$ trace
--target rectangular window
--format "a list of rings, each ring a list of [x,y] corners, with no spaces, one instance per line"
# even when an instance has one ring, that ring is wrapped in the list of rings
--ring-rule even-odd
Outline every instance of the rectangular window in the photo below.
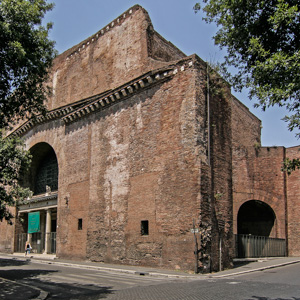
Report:
[[[78,219],[78,230],[82,230],[82,219]]]
[[[141,235],[149,235],[149,222],[148,220],[145,220],[141,221]]]

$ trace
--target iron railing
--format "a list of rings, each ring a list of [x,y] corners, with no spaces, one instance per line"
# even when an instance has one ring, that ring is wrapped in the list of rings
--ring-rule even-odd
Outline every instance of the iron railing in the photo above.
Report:
[[[236,256],[240,258],[264,257],[279,257],[286,256],[286,239],[272,238],[261,236],[248,235],[238,234],[236,237]]]
[[[38,253],[40,254],[45,252],[45,234],[49,240],[50,244],[48,252],[50,251],[49,255],[50,254],[55,254],[56,252],[56,232],[46,233],[33,233],[31,239],[32,254],[33,253]],[[25,250],[25,245],[27,238],[27,233],[20,233],[22,234],[17,234],[16,239],[16,252],[24,252]]]

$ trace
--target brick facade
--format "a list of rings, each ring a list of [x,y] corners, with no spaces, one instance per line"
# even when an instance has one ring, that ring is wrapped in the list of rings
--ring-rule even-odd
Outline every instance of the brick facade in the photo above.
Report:
[[[222,268],[231,266],[234,253],[233,234],[237,232],[237,215],[241,205],[250,200],[260,200],[271,206],[276,215],[276,225],[271,235],[275,237],[286,237],[289,232],[289,244],[296,255],[300,246],[292,236],[297,234],[297,223],[288,224],[287,212],[291,211],[290,205],[297,203],[297,171],[288,180],[280,170],[280,165],[287,152],[297,156],[296,150],[282,148],[264,148],[260,146],[260,121],[244,106],[232,96],[228,87],[224,84],[223,94],[212,94],[207,88],[207,65],[195,55],[187,56],[154,31],[150,18],[144,9],[136,5],[117,18],[96,34],[57,57],[51,70],[49,83],[53,91],[48,103],[49,111],[45,117],[41,116],[34,122],[29,120],[14,130],[14,134],[22,136],[28,149],[37,156],[50,147],[55,152],[59,171],[58,180],[58,191],[51,191],[20,207],[19,211],[25,216],[33,210],[52,210],[57,225],[56,255],[61,258],[88,260],[195,270],[195,236],[198,244],[198,268],[204,272],[218,270],[221,255]],[[17,251],[4,245],[15,234],[27,231],[16,221],[12,227],[0,223],[1,251]],[[191,231],[194,225],[199,232],[194,235]],[[290,218],[295,218],[298,210],[294,210]],[[45,225],[50,219],[44,213]]]

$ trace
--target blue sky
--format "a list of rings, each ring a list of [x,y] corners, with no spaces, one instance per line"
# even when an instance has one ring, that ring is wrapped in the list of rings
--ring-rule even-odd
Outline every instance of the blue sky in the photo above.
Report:
[[[54,9],[46,15],[45,21],[55,23],[49,37],[56,42],[56,49],[61,53],[87,38],[101,29],[132,6],[138,4],[144,7],[148,12],[152,21],[155,30],[161,34],[164,38],[170,41],[186,54],[190,55],[195,53],[204,60],[212,62],[222,61],[223,56],[225,52],[221,52],[218,47],[214,45],[212,38],[217,29],[214,24],[207,24],[202,20],[201,15],[193,13],[193,5],[198,1],[194,0],[84,0],[51,0],[55,5]],[[287,130],[286,123],[281,120],[286,113],[284,109],[272,108],[265,112],[253,107],[255,101],[249,101],[246,92],[239,94],[232,92],[236,97],[250,109],[258,118],[262,120],[262,146],[283,146],[287,147],[300,145],[300,141],[295,137],[295,133],[292,133]]]

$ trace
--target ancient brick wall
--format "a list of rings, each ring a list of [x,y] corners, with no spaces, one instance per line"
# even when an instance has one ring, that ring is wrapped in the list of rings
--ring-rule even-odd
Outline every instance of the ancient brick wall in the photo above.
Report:
[[[275,224],[269,237],[286,238],[286,196],[285,192],[286,186],[286,177],[285,173],[281,171],[282,163],[284,159],[285,151],[284,147],[263,147],[256,150],[254,160],[249,162],[249,166],[248,171],[250,176],[252,176],[253,188],[251,195],[253,200],[259,200],[268,204],[273,210],[276,216]]]
[[[212,270],[230,267],[231,260],[233,256],[233,249],[232,245],[233,233],[232,228],[233,224],[232,207],[232,145],[232,123],[231,119],[232,113],[232,106],[230,88],[224,83],[222,87],[222,92],[213,92],[209,95],[210,109],[210,119],[209,123],[210,129],[210,143],[211,191],[212,231]],[[220,255],[222,260],[222,266],[219,266],[219,261]],[[222,249],[220,254],[220,245]]]
[[[135,264],[170,266],[181,268],[191,268],[194,261],[193,249],[193,237],[190,231],[194,219],[198,219],[199,209],[199,161],[195,153],[197,142],[195,115],[194,75],[192,70],[179,72],[172,80],[167,81],[110,108],[97,117],[92,124],[91,161],[90,205],[88,239],[88,259]],[[149,221],[149,235],[141,235],[141,221]]]
[[[233,199],[234,233],[237,233],[237,219],[239,210],[242,204],[251,200],[258,200],[268,204],[273,210],[276,216],[276,220],[270,236],[273,237],[286,238],[286,228],[285,224],[286,216],[285,175],[281,170],[282,164],[285,153],[284,147],[261,147],[260,142],[260,121],[250,113],[248,109],[236,100],[234,100],[233,109],[233,164]]]
[[[203,90],[199,88],[196,98],[196,76],[200,70],[193,67],[193,58],[182,62],[170,72],[171,76],[163,81],[103,110],[66,124],[58,119],[37,125],[24,136],[28,150],[40,142],[50,144],[57,156],[59,169],[59,181],[57,235],[57,257],[83,259],[88,258],[93,260],[135,264],[154,265],[187,269],[194,269],[194,238],[190,230],[193,225],[193,220],[199,220],[200,202],[200,174],[201,158],[205,158],[206,146],[202,139],[205,134],[205,117],[196,108],[201,110],[205,107]],[[141,221],[149,221],[149,235],[141,235]],[[78,221],[82,219],[82,228],[78,228]]]
[[[49,85],[52,86],[53,94],[48,103],[49,110],[75,102],[117,87],[150,70],[161,67],[166,64],[161,61],[176,60],[185,56],[183,53],[174,46],[158,36],[153,29],[152,24],[147,12],[141,7],[136,5],[117,18],[97,33],[57,57],[54,62],[50,76]]]
[[[300,256],[300,222],[299,218],[300,214],[300,191],[299,187],[300,177],[300,170],[295,170],[291,175],[287,176],[287,200],[288,198],[287,207],[287,212],[288,216],[287,220],[288,228],[288,254],[291,256]],[[299,146],[295,147],[289,148],[286,149],[286,156],[290,159],[299,158]]]
[[[13,224],[12,225],[7,223],[6,220],[3,219],[1,223],[0,221],[0,252],[9,253],[13,253],[14,251],[14,236],[16,221],[14,220],[12,220]],[[14,215],[15,215],[15,208],[10,208],[11,213]]]
[[[300,251],[299,241],[299,224],[298,220],[299,212],[298,206],[299,198],[299,170],[295,171],[289,176],[285,173],[281,171],[283,161],[286,157],[293,158],[299,157],[298,147],[285,149],[284,147],[261,147],[260,142],[260,121],[255,117],[239,102],[235,101],[233,104],[233,160],[233,200],[234,232],[237,233],[237,218],[239,210],[242,204],[250,200],[259,200],[270,205],[276,216],[275,223],[270,234],[271,237],[286,238],[287,242],[288,255],[299,255]]]
[[[261,124],[260,120],[250,113],[249,109],[234,97],[232,97],[232,162],[233,178],[232,176],[233,184],[233,225],[234,233],[237,233],[237,216],[240,206],[245,202],[252,199],[251,190],[253,190],[253,176],[249,176],[248,170],[253,164],[252,159],[255,154],[254,147],[260,147],[260,129]]]
[[[129,97],[95,113],[90,112],[84,117],[80,112],[75,122],[64,122],[59,117],[52,120],[45,119],[44,123],[36,124],[23,135],[28,149],[42,142],[50,145],[56,153],[59,169],[57,223],[57,256],[62,258],[91,260],[188,269],[195,269],[195,248],[194,237],[191,231],[194,221],[196,227],[210,227],[209,242],[207,250],[198,234],[199,249],[204,256],[200,257],[199,266],[205,271],[218,269],[219,255],[217,250],[220,236],[223,240],[223,266],[229,266],[231,257],[232,222],[231,179],[231,111],[229,98],[210,97],[211,132],[207,131],[208,115],[205,64],[198,58],[193,56],[180,61],[160,72],[166,78],[138,92],[133,92]],[[141,234],[141,224],[146,221],[150,229],[147,235]],[[210,134],[210,162],[208,158],[208,134]],[[217,193],[222,194],[221,198],[213,196]],[[151,83],[152,79],[146,79]]]
[[[260,140],[261,122],[242,104],[230,94],[229,88],[225,83],[220,94],[207,89],[207,65],[196,56],[188,57],[154,31],[148,13],[139,6],[134,6],[91,37],[56,58],[50,77],[53,93],[48,103],[50,112],[34,121],[28,121],[14,132],[23,137],[28,150],[40,143],[47,143],[54,149],[59,166],[57,224],[57,257],[89,260],[185,269],[195,269],[193,222],[200,231],[197,235],[199,255],[199,266],[202,271],[218,270],[221,256],[222,268],[230,267],[233,255],[233,232],[237,233],[237,215],[242,204],[250,200],[259,200],[268,204],[276,214],[276,222],[270,236],[286,238],[286,221],[290,227],[288,231],[290,253],[296,255],[300,252],[297,241],[299,234],[297,218],[298,214],[298,194],[299,170],[288,178],[280,169],[286,151],[292,158],[298,155],[297,148],[287,149],[280,147],[261,147]],[[0,225],[1,240],[6,233],[13,236],[14,228]]]
[[[149,47],[148,48],[149,56],[155,60],[166,62],[168,62],[178,60],[185,57],[186,55],[171,43],[167,41],[158,33],[153,30],[151,26],[149,26],[148,33],[148,43]]]
[[[247,108],[235,99],[233,105],[233,168],[233,199],[234,233],[237,233],[237,219],[239,210],[242,204],[251,200],[258,200],[268,204],[273,210],[276,216],[275,224],[274,224],[270,237],[286,238],[286,201],[285,189],[286,183],[285,178],[285,174],[281,172],[282,162],[285,156],[285,151],[284,147],[261,147],[260,140],[260,132],[261,122],[255,116],[251,114]]]
[[[107,108],[80,118],[76,121],[65,124],[59,120],[50,121],[36,126],[24,136],[28,149],[41,142],[49,143],[57,155],[59,170],[58,219],[57,238],[57,257],[82,259],[87,258],[92,260],[189,269],[193,269],[195,264],[194,249],[194,235],[190,232],[194,220],[197,227],[205,220],[219,234],[217,221],[224,218],[226,226],[224,230],[224,266],[229,264],[231,247],[228,248],[232,223],[231,206],[231,191],[230,118],[230,103],[227,99],[211,98],[211,115],[212,125],[211,136],[212,168],[207,160],[208,140],[207,121],[207,98],[205,92],[206,76],[204,63],[194,56],[181,61],[166,72],[170,75],[166,79]],[[210,254],[218,248],[218,238],[211,240],[208,252],[215,270],[218,262],[218,254]],[[149,231],[148,235],[141,235],[141,223],[148,221]],[[224,196],[213,201],[210,196],[218,191]],[[203,186],[210,187],[208,192]],[[80,219],[82,227],[78,227]]]

